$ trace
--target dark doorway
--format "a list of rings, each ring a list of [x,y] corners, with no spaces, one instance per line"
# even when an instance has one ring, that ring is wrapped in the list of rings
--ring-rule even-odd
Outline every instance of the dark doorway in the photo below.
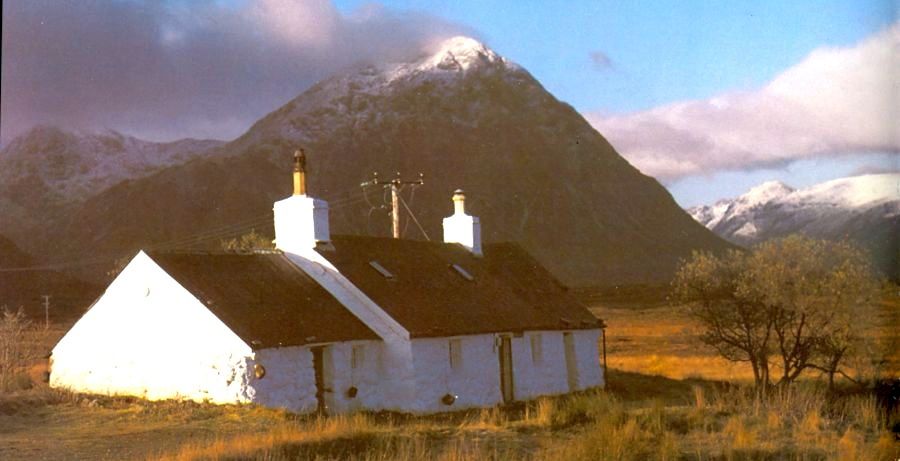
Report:
[[[327,346],[319,346],[311,348],[314,369],[317,406],[317,411],[321,413],[327,413],[329,408],[329,402],[332,396],[331,382],[330,377],[330,371],[327,364],[330,354]]]
[[[569,390],[573,391],[577,390],[578,382],[578,375],[576,351],[573,334],[567,331],[563,336],[564,342],[564,349],[567,374],[567,379]]]
[[[500,383],[503,401],[504,403],[508,403],[514,401],[514,384],[512,360],[511,337],[505,336],[501,338],[499,352],[500,374]]]

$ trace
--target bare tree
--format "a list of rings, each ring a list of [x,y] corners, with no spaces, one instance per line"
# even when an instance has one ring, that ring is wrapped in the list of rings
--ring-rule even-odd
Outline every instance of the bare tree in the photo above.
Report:
[[[698,252],[681,266],[673,282],[676,298],[689,305],[690,313],[703,327],[702,340],[731,361],[748,361],[753,369],[756,387],[761,390],[771,385],[770,371],[774,365],[780,370],[776,385],[787,385],[796,380],[806,369],[825,371],[832,386],[835,374],[844,374],[840,365],[862,335],[860,317],[867,317],[877,292],[877,281],[864,254],[846,242],[829,242],[798,236],[791,236],[762,244],[749,253],[731,251],[720,257]]]
[[[769,357],[773,323],[770,315],[758,300],[743,295],[740,283],[741,274],[747,265],[747,254],[732,249],[720,258],[705,252],[695,252],[691,260],[680,266],[673,283],[676,299],[688,304],[690,315],[701,324],[703,331],[700,340],[715,349],[723,357],[734,362],[748,362],[752,368],[757,389],[763,389],[769,382]]]
[[[743,276],[742,284],[747,294],[763,304],[772,317],[778,355],[782,372],[778,382],[784,384],[793,383],[805,369],[817,369],[828,374],[830,386],[834,384],[834,377],[840,370],[841,363],[853,346],[862,335],[864,326],[873,313],[873,304],[878,294],[878,282],[864,253],[847,242],[832,242],[796,236],[764,243],[755,248]]]

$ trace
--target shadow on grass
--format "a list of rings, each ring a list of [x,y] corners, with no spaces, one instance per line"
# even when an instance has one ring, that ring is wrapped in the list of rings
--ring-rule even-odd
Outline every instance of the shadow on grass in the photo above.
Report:
[[[668,405],[678,406],[683,405],[692,405],[695,401],[694,388],[699,387],[706,391],[723,390],[735,385],[729,383],[693,378],[678,380],[656,375],[649,375],[612,369],[608,369],[606,391],[625,402],[645,402],[649,400],[659,400]]]

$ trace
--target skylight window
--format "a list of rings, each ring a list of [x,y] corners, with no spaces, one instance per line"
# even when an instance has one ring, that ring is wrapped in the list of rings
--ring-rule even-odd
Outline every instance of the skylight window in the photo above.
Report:
[[[469,281],[474,281],[474,277],[465,269],[459,265],[457,264],[453,264],[452,263],[451,268],[457,272],[460,276]]]
[[[369,265],[387,279],[391,280],[395,278],[394,274],[389,271],[376,261],[369,261]]]

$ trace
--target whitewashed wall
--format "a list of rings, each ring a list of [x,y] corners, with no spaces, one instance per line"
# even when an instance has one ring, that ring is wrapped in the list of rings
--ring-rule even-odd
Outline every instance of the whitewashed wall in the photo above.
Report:
[[[468,408],[493,406],[503,401],[500,389],[499,352],[494,333],[450,338],[428,338],[412,340],[413,362],[415,373],[416,399],[406,410],[419,413],[453,411]],[[511,339],[515,400],[527,400],[542,396],[564,394],[570,392],[567,376],[563,331],[532,331]],[[578,378],[575,391],[604,385],[597,346],[600,330],[578,330],[571,332],[573,336]],[[460,339],[462,362],[458,369],[451,368],[449,345],[451,339]],[[531,335],[539,335],[541,342],[541,358],[536,364],[532,359]],[[450,406],[444,405],[440,399],[447,393],[458,396],[456,402]]]
[[[174,398],[221,403],[248,402],[252,399],[247,386],[253,372],[248,365],[251,349],[195,298],[141,251],[127,266],[90,310],[74,325],[53,350],[50,385],[87,393],[134,395],[153,400]]]
[[[563,333],[558,331],[530,331],[524,333],[522,337],[512,338],[514,388],[516,400],[525,400],[547,395],[555,395],[569,392],[567,381],[567,374],[563,343]],[[541,341],[542,357],[538,363],[534,363],[532,358],[531,339],[532,335],[539,335]]]
[[[266,374],[260,380],[253,376],[250,386],[251,399],[255,403],[269,407],[280,408],[299,413],[316,411],[317,406],[314,371],[311,351],[305,347],[285,347],[281,348],[264,349],[257,351],[251,367],[256,364],[263,365]]]
[[[582,390],[594,387],[605,386],[605,378],[600,363],[599,351],[598,347],[601,331],[600,329],[592,329],[590,330],[576,330],[572,332],[574,337],[576,354],[579,374],[578,385],[578,390]]]
[[[457,369],[451,368],[449,357],[449,346],[450,338],[425,338],[412,340],[413,364],[415,371],[415,402],[408,411],[420,413],[451,411],[474,407],[491,406],[501,402],[499,366],[498,354],[493,334],[454,337],[460,340],[462,361]],[[458,396],[455,404],[448,406],[443,404],[440,399],[447,393]]]
[[[384,400],[386,380],[382,376],[381,358],[383,343],[379,341],[357,341],[324,345],[327,352],[323,354],[324,365],[329,382],[325,385],[333,390],[325,396],[330,413],[343,413],[365,409],[378,410],[388,406]],[[317,405],[312,348],[304,346],[267,349],[257,351],[254,362],[263,366],[267,372],[263,378],[252,380],[253,402],[266,406],[284,408],[293,412],[302,413],[316,411]],[[361,347],[363,357],[357,364],[357,368],[352,367],[351,359],[353,347]],[[349,387],[356,387],[358,391],[353,399],[346,394]]]

